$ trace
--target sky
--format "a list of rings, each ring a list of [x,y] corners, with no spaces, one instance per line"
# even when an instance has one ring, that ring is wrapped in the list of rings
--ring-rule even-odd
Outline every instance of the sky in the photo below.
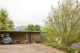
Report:
[[[51,5],[53,5],[53,7],[57,7],[57,4],[58,0],[0,0],[0,8],[6,9],[9,15],[9,17],[12,21],[13,20],[15,27],[19,26],[23,26],[21,25],[25,26],[29,24],[33,24],[36,25],[34,24],[44,25],[44,22],[43,21],[47,18],[48,14],[49,13],[51,9]]]

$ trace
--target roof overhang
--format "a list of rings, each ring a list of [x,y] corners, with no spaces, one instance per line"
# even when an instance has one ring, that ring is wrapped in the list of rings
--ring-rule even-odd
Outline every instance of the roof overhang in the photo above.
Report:
[[[0,30],[0,33],[46,33],[48,32],[38,31],[14,31],[4,30]]]

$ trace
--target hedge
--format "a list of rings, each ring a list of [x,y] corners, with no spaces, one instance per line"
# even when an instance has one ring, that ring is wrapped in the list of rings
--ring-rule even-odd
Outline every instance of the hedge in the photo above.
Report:
[[[47,43],[44,45],[51,46],[54,48],[65,51],[68,53],[80,53],[80,49],[75,49],[70,47],[62,46],[55,44],[49,43]]]

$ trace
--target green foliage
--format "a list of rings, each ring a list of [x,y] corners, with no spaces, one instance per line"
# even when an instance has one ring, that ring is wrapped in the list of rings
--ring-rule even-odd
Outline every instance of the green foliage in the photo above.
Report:
[[[32,25],[28,25],[28,27],[24,29],[27,30],[36,31],[40,31],[40,27],[41,28],[39,25],[35,25],[31,24]]]
[[[12,20],[8,20],[8,24],[10,24],[8,26],[9,30],[14,30],[14,25],[12,24],[14,24]]]
[[[80,53],[80,49],[74,49],[70,47],[62,46],[61,46],[57,44],[51,43],[42,43],[43,45],[52,46],[54,48],[65,51],[69,53],[75,53],[75,51],[79,51],[77,52]]]
[[[65,45],[68,46],[69,46],[74,43],[80,42],[80,2],[77,0],[61,0],[61,3],[60,0],[58,4],[58,8],[56,8],[56,9],[52,7],[52,10],[47,18],[47,20],[45,22],[45,26],[44,31],[47,31],[48,32],[46,38],[47,36],[50,40],[55,39],[55,37],[59,36],[62,40],[62,43],[63,41]]]
[[[11,20],[9,20],[7,11],[3,9],[1,9],[0,12],[0,30],[13,30],[14,25],[13,27],[13,21]]]
[[[43,31],[46,31],[47,33],[40,35],[48,41],[46,42],[51,42],[55,41],[56,36],[58,36],[58,34],[55,28],[51,26],[48,26],[44,27]]]

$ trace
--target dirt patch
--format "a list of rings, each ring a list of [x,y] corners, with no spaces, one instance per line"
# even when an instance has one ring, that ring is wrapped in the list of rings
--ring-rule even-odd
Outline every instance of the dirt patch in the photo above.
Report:
[[[0,53],[65,53],[65,52],[57,50],[53,48],[41,45],[37,44],[19,44],[17,45],[0,45]]]

